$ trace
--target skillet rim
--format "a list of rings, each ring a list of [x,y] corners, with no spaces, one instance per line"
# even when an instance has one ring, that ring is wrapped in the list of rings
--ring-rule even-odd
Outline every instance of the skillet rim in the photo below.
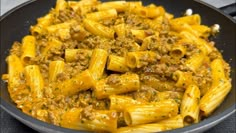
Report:
[[[15,106],[12,105],[8,103],[0,96],[0,107],[3,109],[12,116],[29,127],[32,128],[37,131],[46,131],[62,133],[62,132],[79,133],[85,133],[89,131],[84,131],[71,129],[65,128],[51,124],[41,121],[28,115],[24,113]],[[231,115],[236,112],[236,101],[232,106],[226,109],[222,112],[213,116],[211,116],[204,120],[198,123],[188,126],[181,128],[168,131],[164,131],[164,133],[185,132],[196,132],[200,130],[204,131],[211,128]],[[31,0],[23,3],[13,8],[2,15],[0,19],[0,24],[7,17],[11,15],[11,13],[15,12],[26,6],[38,0]],[[236,24],[236,20],[235,20],[227,14],[217,8],[202,1],[194,0],[193,1],[195,2],[203,5],[210,9],[214,10],[215,12],[220,14],[229,19],[232,23]],[[3,87],[2,84],[6,84],[1,81],[1,88]],[[41,129],[47,129],[45,130],[39,130]],[[210,126],[210,128],[206,127]],[[233,89],[236,87],[234,86],[235,87],[231,89]]]

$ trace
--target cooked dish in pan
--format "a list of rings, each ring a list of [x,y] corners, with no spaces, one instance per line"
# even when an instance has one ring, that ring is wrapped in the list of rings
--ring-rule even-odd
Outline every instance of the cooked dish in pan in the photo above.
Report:
[[[31,34],[25,36],[21,42],[14,42],[6,60],[8,64],[8,73],[1,76],[8,84],[8,88],[11,98],[24,113],[43,121],[67,128],[103,132],[155,132],[175,129],[199,122],[210,114],[219,106],[231,89],[230,68],[223,58],[220,52],[208,38],[214,32],[212,28],[201,24],[201,18],[199,14],[189,14],[176,18],[161,6],[152,4],[145,6],[140,2],[113,1],[104,3],[94,0],[71,1],[57,0],[56,6],[50,10],[48,14],[38,19],[37,24],[30,27]]]

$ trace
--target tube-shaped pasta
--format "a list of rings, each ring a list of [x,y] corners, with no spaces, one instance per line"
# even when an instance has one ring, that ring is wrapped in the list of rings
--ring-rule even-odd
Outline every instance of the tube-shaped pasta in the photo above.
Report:
[[[110,103],[110,110],[114,110],[119,111],[119,112],[124,110],[125,108],[126,107],[138,104],[140,104],[142,103],[138,101],[126,96],[112,95],[110,97],[109,95]]]
[[[127,72],[129,69],[126,64],[125,58],[123,57],[118,56],[114,55],[109,55],[107,63],[107,69],[112,71],[121,72]]]
[[[89,71],[90,70],[86,70],[73,77],[72,78],[59,83],[58,83],[57,87],[54,92],[57,94],[59,93],[60,94],[64,94],[62,95],[69,96],[75,94],[81,91],[87,90],[92,87],[94,86],[94,80],[92,76]]]
[[[174,15],[167,12],[165,13],[165,17],[169,20],[173,19],[174,17]]]
[[[78,1],[67,1],[69,7],[73,9],[74,11],[78,11],[78,9],[80,10],[82,15],[86,14],[88,11],[90,7],[91,9],[91,7],[96,5],[97,7],[98,1],[96,0],[82,0]]]
[[[101,99],[109,97],[111,95],[120,94],[129,92],[138,90],[140,87],[139,75],[131,73],[127,73],[120,76],[118,75],[111,75],[109,76],[105,79],[103,79],[97,82],[95,88],[94,92],[97,99]]]
[[[71,26],[77,23],[76,20],[71,20],[61,23],[53,25],[48,26],[47,29],[48,33],[54,33],[58,31],[58,30],[65,29],[70,29]]]
[[[180,110],[181,115],[183,116],[184,122],[188,123],[186,124],[197,123],[199,120],[199,105],[200,95],[200,91],[198,87],[199,86],[197,86],[193,84],[192,84],[188,86],[184,94],[181,105]]]
[[[127,31],[126,26],[123,22],[122,24],[115,25],[114,28],[115,31],[118,37],[125,37],[126,35],[126,29]]]
[[[190,41],[191,43],[195,45],[206,55],[207,55],[213,51],[213,47],[208,43],[204,40],[200,38],[197,37],[191,33],[187,31],[182,31],[181,33],[180,31],[180,36],[182,39]]]
[[[140,8],[142,5],[142,1],[135,1],[131,2],[126,2],[127,6],[126,12],[127,11],[130,13],[134,13],[134,11],[136,8]]]
[[[21,59],[24,64],[27,64],[31,59],[35,57],[36,53],[36,40],[34,36],[28,35],[26,36],[22,39],[22,45],[21,50],[22,52]]]
[[[80,6],[79,2],[75,1],[69,1],[67,2],[69,7],[72,9],[74,10],[72,11],[77,11],[77,10]]]
[[[232,86],[229,80],[222,80],[221,82],[216,85],[212,86],[201,99],[200,102],[200,109],[202,113],[204,116],[208,116],[222,103],[224,99],[230,91]]]
[[[174,58],[178,58],[179,59],[183,57],[186,53],[186,47],[180,44],[176,44],[175,46],[174,44],[170,52],[170,56],[172,56]]]
[[[107,59],[108,54],[106,50],[100,49],[94,49],[92,53],[91,59],[89,65],[89,70],[91,73],[94,79],[97,80],[101,78],[103,74],[105,67]]]
[[[72,62],[77,60],[78,59],[78,55],[81,55],[79,54],[83,55],[83,57],[90,59],[92,55],[92,50],[84,49],[66,49],[65,52],[65,58],[66,62]]]
[[[61,118],[61,126],[64,127],[72,129],[81,130],[98,131],[105,132],[103,131],[109,132],[113,132],[116,130],[117,126],[117,116],[116,111],[112,110],[92,110],[91,112],[93,117],[91,118],[87,118],[83,116],[83,109],[77,108],[72,108],[72,109],[63,114]]]
[[[202,25],[193,25],[191,26],[193,30],[198,32],[198,35],[199,37],[208,38],[210,34],[211,30],[208,26]]]
[[[161,6],[155,7],[157,6],[153,7],[155,6],[148,7],[138,6],[137,8],[133,8],[131,11],[131,13],[133,13],[142,17],[147,18],[155,18],[159,16],[161,16],[165,14],[165,11],[163,7]]]
[[[71,38],[70,29],[71,28],[61,28],[63,29],[58,29],[56,35],[62,40],[66,40]]]
[[[178,114],[178,104],[173,100],[164,100],[166,101],[161,101],[159,102],[146,104],[136,105],[130,106],[125,109],[124,114],[124,118],[127,125],[134,125],[145,124],[153,122],[155,122],[168,118],[175,116]]]
[[[10,55],[7,57],[8,69],[8,90],[10,94],[10,95],[14,100],[13,96],[14,94],[14,90],[15,91],[19,89],[14,89],[19,87],[21,83],[21,75],[23,75],[24,69],[23,65],[20,59],[20,58],[15,55]]]
[[[192,77],[192,73],[188,72],[183,72],[179,70],[178,70],[174,72],[173,75],[173,79],[177,81],[175,85],[175,86],[180,87],[187,88],[191,83],[192,85],[193,80]]]
[[[145,19],[144,22],[148,24],[147,25],[151,26],[149,27],[151,28],[158,31],[161,29],[161,26],[163,22],[164,18],[163,16],[160,16],[154,19]]]
[[[138,43],[134,42],[135,43],[131,43],[130,46],[132,47],[130,51],[131,52],[139,51],[140,49],[140,45]]]
[[[31,90],[32,97],[37,98],[41,98],[43,97],[43,93],[44,81],[42,76],[40,72],[39,66],[37,65],[29,65],[24,68],[26,80],[26,84],[30,87],[30,92]]]
[[[198,51],[200,52],[197,52],[190,56],[190,58],[189,58],[185,61],[185,65],[194,72],[196,72],[199,67],[201,66],[204,61],[205,56],[206,58],[205,52],[204,52],[201,50]]]
[[[77,25],[73,27],[73,29],[74,33],[71,34],[71,38],[77,40],[78,41],[82,41],[87,37],[88,33],[84,28],[84,27],[80,25]]]
[[[218,59],[218,58],[214,60],[211,62],[211,74],[213,87],[216,83],[217,85],[220,81],[221,83],[221,80],[226,80],[226,78],[224,68],[224,63],[222,59]]]
[[[175,23],[179,24],[183,23],[181,24],[185,23],[191,25],[200,25],[201,23],[201,18],[199,14],[194,14],[190,16],[186,16],[173,19],[169,22],[172,24]]]
[[[140,51],[150,50],[153,46],[158,45],[154,43],[156,42],[152,40],[157,40],[160,38],[158,36],[154,35],[150,36],[149,36],[145,38],[144,39],[140,48]]]
[[[128,52],[125,58],[126,58],[126,63],[128,67],[133,68],[140,68],[146,65],[150,62],[155,62],[157,60],[157,56],[156,53],[155,53],[151,51],[140,51],[136,52]]]
[[[184,123],[183,118],[181,115],[179,115],[166,119],[162,120],[159,122],[157,123],[164,126],[170,129],[173,129],[180,128],[184,127]]]
[[[115,32],[114,30],[99,23],[88,19],[84,19],[83,23],[86,30],[87,30],[93,34],[96,35],[108,38],[114,38],[114,34]]]
[[[58,14],[60,10],[64,10],[67,6],[67,2],[64,0],[57,0],[55,8],[55,10]]]
[[[222,59],[216,59],[211,62],[211,74],[213,81],[211,87],[201,99],[200,102],[200,109],[205,117],[209,115],[220,105],[231,89],[232,86],[230,80],[226,79],[224,71],[224,68]]]
[[[118,128],[115,132],[116,133],[148,133],[159,132],[168,130],[170,129],[161,124],[156,123],[152,123],[150,124],[145,124],[133,126],[130,126]]]
[[[145,30],[136,30],[132,29],[134,30],[130,30],[132,35],[133,35],[133,36],[137,41],[142,40],[148,36],[149,35],[147,35]]]
[[[195,36],[198,37],[200,34],[196,31],[192,29],[191,25],[184,23],[173,23],[172,22],[171,27],[173,30],[178,32],[185,31],[189,32]]]
[[[45,30],[47,26],[49,26],[52,22],[53,18],[53,14],[51,13],[50,13],[46,15],[38,19],[37,18],[37,23],[36,25],[31,27],[30,30],[32,35],[33,35],[43,34],[47,31]]]
[[[162,6],[159,6],[155,7],[147,7],[146,11],[147,10],[146,14],[147,12],[146,17],[151,18],[155,18],[159,16],[163,16],[165,14],[165,10]]]
[[[157,90],[158,91],[162,91],[160,92],[165,91],[175,91],[175,82],[171,81],[161,81],[158,79],[152,76],[146,76],[143,78],[143,82],[144,84],[149,86]]]
[[[86,18],[90,20],[97,21],[109,19],[116,19],[117,17],[117,13],[116,9],[110,9],[108,10],[100,11],[86,14]]]
[[[48,55],[48,53],[51,49],[55,48],[56,49],[60,49],[63,43],[57,39],[56,38],[52,38],[48,41],[48,45],[43,49],[41,53],[42,53],[43,56],[47,57]]]
[[[52,82],[56,80],[57,79],[57,75],[63,72],[64,71],[64,67],[65,65],[64,61],[51,61],[49,64],[49,82]]]
[[[100,11],[103,10],[114,9],[112,8],[116,9],[117,12],[124,12],[126,10],[127,6],[126,1],[112,1],[110,2],[105,2],[101,4],[97,5],[97,9]]]

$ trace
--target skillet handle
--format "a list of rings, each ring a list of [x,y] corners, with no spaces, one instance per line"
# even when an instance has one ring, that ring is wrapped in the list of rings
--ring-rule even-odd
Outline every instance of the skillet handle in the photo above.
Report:
[[[221,10],[225,13],[233,17],[236,17],[236,3],[232,3],[232,4],[219,8]]]

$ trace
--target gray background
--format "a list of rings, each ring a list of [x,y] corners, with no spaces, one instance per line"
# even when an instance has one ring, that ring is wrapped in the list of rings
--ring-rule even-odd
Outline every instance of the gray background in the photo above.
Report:
[[[11,116],[0,108],[1,114],[1,133],[37,133],[34,130],[26,126]],[[236,115],[234,114],[228,118],[224,121],[219,124],[213,128],[207,131],[206,133],[234,133],[236,132],[235,127],[235,121]],[[2,15],[9,10],[22,3],[27,1],[29,0],[1,0],[1,10],[0,15]],[[218,8],[231,4],[235,2],[235,0],[203,0],[203,1],[212,5]]]

